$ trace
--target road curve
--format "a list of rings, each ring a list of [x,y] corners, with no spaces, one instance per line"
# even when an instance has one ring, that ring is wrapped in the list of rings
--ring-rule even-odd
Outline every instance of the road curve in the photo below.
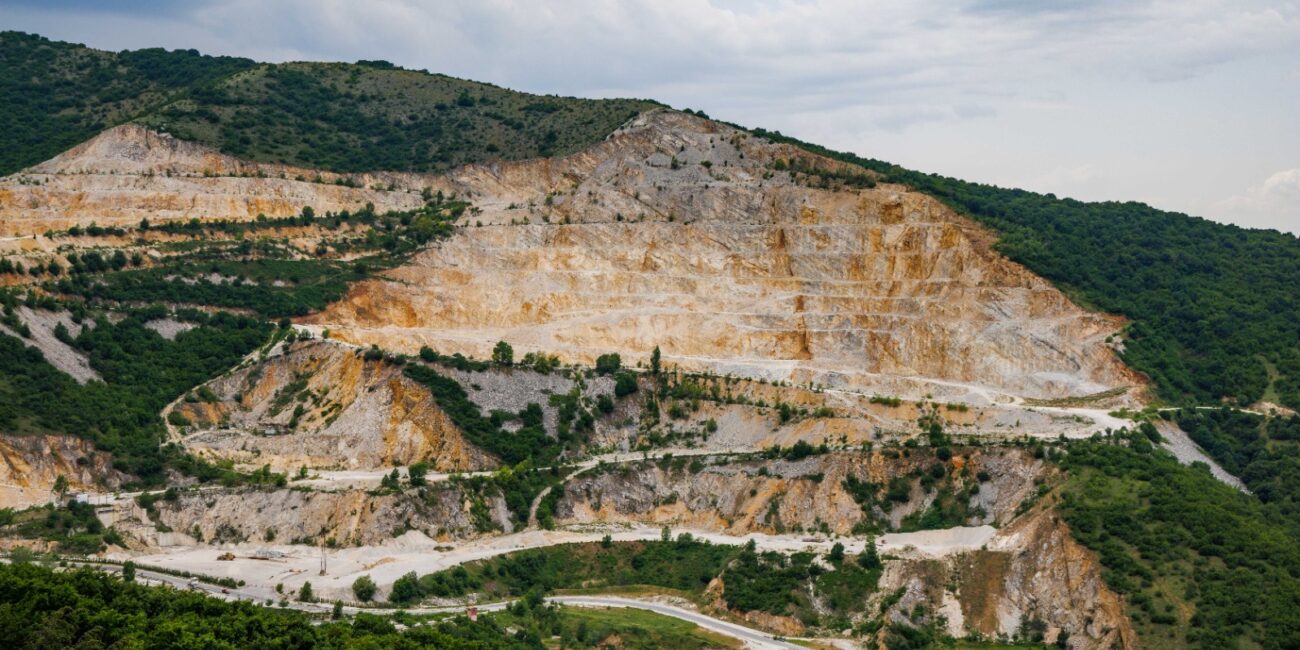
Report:
[[[683,620],[708,630],[743,641],[750,647],[767,649],[772,648],[784,650],[806,650],[803,646],[788,642],[751,628],[708,616],[686,609],[661,603],[611,596],[554,596],[547,599],[552,602],[575,607],[628,608],[640,609]]]
[[[742,641],[747,647],[763,650],[805,650],[803,646],[791,643],[755,629],[709,616],[680,607],[661,603],[614,596],[547,596],[548,602],[574,607],[603,608],[630,608],[643,610],[685,621],[710,631]],[[259,596],[237,589],[229,589],[141,568],[136,569],[137,580],[151,584],[164,584],[180,589],[189,589],[227,600],[244,600],[256,603],[264,602]],[[344,612],[351,615],[359,612],[386,613],[402,610],[411,613],[451,613],[464,611],[465,606],[392,608],[371,607],[363,608],[344,606]],[[294,601],[291,594],[285,607],[313,613],[326,613],[332,610],[333,604],[323,602],[307,603]],[[120,573],[121,566],[93,563],[69,562],[76,565],[92,567],[113,573]],[[509,605],[513,600],[476,606],[481,611],[499,611]]]

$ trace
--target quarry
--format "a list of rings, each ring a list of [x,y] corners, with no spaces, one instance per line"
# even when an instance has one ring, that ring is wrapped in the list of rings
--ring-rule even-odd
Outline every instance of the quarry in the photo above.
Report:
[[[198,485],[177,475],[171,490],[119,490],[128,480],[86,441],[66,436],[0,436],[0,504],[21,507],[45,503],[58,476],[94,498],[96,516],[123,539],[105,558],[237,582],[234,598],[268,602],[309,582],[319,598],[356,604],[352,583],[369,575],[383,600],[406,573],[427,574],[517,552],[569,544],[654,541],[671,534],[759,551],[866,554],[870,544],[884,559],[876,590],[845,621],[937,625],[955,638],[1015,639],[1032,623],[1071,649],[1138,647],[1120,597],[1104,583],[1096,556],[1074,540],[1053,504],[1064,478],[1045,457],[1056,443],[1136,426],[1127,415],[1150,401],[1146,381],[1122,363],[1124,319],[1088,310],[994,249],[995,235],[932,198],[831,160],[693,115],[664,110],[641,114],[596,146],[568,157],[462,166],[444,175],[385,173],[345,175],[244,161],[134,125],[118,126],[52,160],[0,181],[0,255],[31,265],[90,250],[141,252],[144,269],[178,254],[180,235],[144,231],[101,237],[55,234],[77,224],[132,228],[140,222],[290,218],[310,205],[317,214],[414,209],[435,192],[470,203],[449,236],[356,283],[321,310],[284,320],[275,340],[165,406],[166,443],[222,468],[282,478],[252,485]],[[790,617],[730,609],[720,577],[697,610],[782,635],[840,638],[841,633]],[[99,379],[83,357],[52,332],[65,316],[24,308],[18,317],[39,333],[31,343],[82,383]],[[305,258],[331,240],[318,224],[287,228],[278,239]],[[499,441],[540,427],[548,461],[520,461]],[[511,361],[473,364],[493,356],[499,341],[514,349]],[[176,338],[184,325],[159,317],[149,325]],[[1214,464],[1191,444],[1185,459]],[[613,372],[599,369],[608,354],[621,360]],[[457,606],[461,599],[434,599],[428,607]],[[876,647],[868,634],[854,637],[861,647]],[[237,282],[216,274],[214,287]]]

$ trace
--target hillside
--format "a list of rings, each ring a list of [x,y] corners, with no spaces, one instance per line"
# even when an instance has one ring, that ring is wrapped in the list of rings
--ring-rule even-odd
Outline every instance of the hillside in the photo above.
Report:
[[[203,56],[194,51],[152,49],[111,53],[16,32],[0,32],[0,175],[41,162],[108,127],[132,121],[254,161],[279,163],[335,171],[432,171],[490,159],[519,159],[572,153],[598,141],[627,119],[658,104],[642,100],[594,100],[529,94],[447,76],[397,68],[385,62],[259,64],[247,59]]]
[[[221,77],[257,65],[249,59],[201,56],[194,50],[169,52],[159,49],[112,53],[8,30],[0,33],[0,174],[8,174],[47,159],[91,137],[102,130],[144,114],[195,87],[212,82]]]
[[[1294,290],[1300,273],[1300,238],[1271,230],[1252,230],[1160,210],[1136,202],[1085,202],[928,174],[798,141],[758,128],[753,132],[877,172],[884,178],[931,195],[1000,234],[995,249],[1044,277],[1086,306],[1127,316],[1134,324],[1125,334],[1124,362],[1147,375],[1156,385],[1162,398],[1177,403],[1213,403],[1222,400],[1245,406],[1262,400],[1300,408],[1300,293]]]
[[[474,161],[564,155],[597,143],[630,117],[658,104],[635,100],[588,100],[530,95],[472,82],[396,68],[382,62],[266,65],[225,57],[205,57],[191,51],[144,50],[114,54],[13,32],[0,33],[0,60],[7,71],[28,70],[35,74],[0,76],[0,139],[0,174],[36,164],[114,124],[131,120],[251,161],[342,172],[435,171]],[[1089,203],[940,177],[798,141],[760,128],[750,132],[876,172],[880,178],[931,195],[997,233],[996,250],[1052,282],[1079,304],[1127,317],[1122,357],[1129,366],[1149,377],[1161,399],[1173,403],[1274,403],[1300,408],[1300,298],[1292,288],[1300,269],[1300,238],[1271,231],[1248,230],[1131,203]],[[73,195],[61,195],[57,178],[48,196],[27,204],[46,208],[99,200],[100,222],[119,214],[122,222],[139,220],[113,202],[115,183],[108,179],[98,195],[81,185]],[[232,189],[247,216],[291,214],[305,198],[246,187]],[[210,206],[174,207],[175,216],[203,216]],[[349,179],[371,190],[379,178]]]
[[[665,362],[692,370],[818,385],[844,390],[989,405],[1022,397],[1045,399],[1088,396],[1134,385],[1106,341],[1122,324],[1081,311],[1054,289],[988,250],[989,234],[926,197],[895,186],[824,188],[818,182],[844,172],[826,159],[805,155],[795,160],[824,176],[772,171],[801,153],[691,115],[657,110],[633,121],[605,142],[577,156],[518,164],[500,170],[467,166],[446,176],[455,192],[476,197],[474,225],[377,280],[358,284],[344,300],[306,321],[332,330],[337,338],[414,353],[422,345],[484,358],[497,340],[508,340],[522,352],[545,352],[588,363],[608,351],[644,363],[657,345]]]

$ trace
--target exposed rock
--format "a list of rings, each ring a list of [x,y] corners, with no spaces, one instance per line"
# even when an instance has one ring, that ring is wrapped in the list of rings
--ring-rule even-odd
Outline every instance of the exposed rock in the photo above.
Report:
[[[419,180],[401,182],[401,187],[387,188],[400,175],[340,175],[277,165],[250,163],[134,125],[123,125],[109,130],[51,160],[0,181],[0,236],[35,234],[95,222],[103,226],[135,225],[144,217],[154,222],[179,219],[253,219],[259,214],[275,217],[294,215],[309,205],[319,212],[358,209],[371,202],[378,210],[418,208],[422,203]],[[360,187],[334,184],[343,177]]]
[[[1019,395],[1043,398],[1082,396],[1137,382],[1104,341],[1121,325],[1117,319],[1083,311],[1046,282],[990,250],[991,234],[929,197],[894,186],[838,191],[810,187],[787,172],[772,172],[772,161],[800,155],[807,166],[838,170],[842,164],[763,142],[716,123],[668,111],[646,115],[596,148],[564,159],[470,167],[449,174],[447,181],[474,200],[484,227],[467,227],[379,279],[358,284],[344,300],[305,321],[322,325],[346,340],[413,352],[422,344],[485,358],[497,340],[509,340],[518,351],[542,351],[589,363],[599,354],[617,350],[627,361],[644,360],[660,345],[666,362],[690,369],[817,383],[838,388],[986,403]],[[675,156],[681,165],[657,166],[656,155]]]
[[[0,434],[0,507],[20,508],[47,503],[53,499],[52,489],[59,476],[64,476],[69,482],[70,492],[114,489],[131,478],[112,467],[111,458],[107,453],[96,451],[91,441],[68,435],[12,435]]]
[[[1096,648],[1136,648],[1137,640],[1120,598],[1104,584],[1096,557],[1072,539],[1066,527],[1050,508],[1020,518],[1003,530],[982,550],[954,554],[940,560],[905,558],[888,561],[877,599],[903,588],[905,596],[885,614],[887,619],[906,624],[922,623],[911,619],[909,613],[916,603],[924,603],[926,612],[947,613],[950,627],[958,620],[961,626],[948,630],[956,636],[979,635],[988,638],[1019,638],[1025,628],[1041,623],[1046,642],[1054,642],[1065,633],[1067,647],[1077,650]]]
[[[195,424],[183,441],[187,448],[202,455],[253,465],[269,464],[277,471],[294,470],[303,465],[311,467],[372,468],[427,462],[438,471],[477,470],[497,465],[496,458],[471,444],[435,402],[426,388],[404,376],[400,367],[386,362],[365,360],[359,350],[323,341],[297,342],[285,352],[241,368],[205,385],[218,401],[180,401],[173,407]]]
[[[728,461],[693,457],[593,470],[568,482],[554,510],[558,523],[626,522],[678,526],[734,534],[824,530],[841,535],[853,534],[860,525],[870,529],[885,523],[896,528],[905,517],[928,508],[936,493],[922,489],[913,474],[936,463],[930,453],[919,450],[908,457],[892,458],[880,452],[837,452],[815,455],[797,461],[775,460]],[[968,468],[956,484],[967,489],[980,470],[990,475],[969,501],[985,513],[966,522],[970,524],[1005,523],[1012,518],[1018,505],[1034,490],[1034,480],[1046,472],[1044,465],[1018,450],[972,450],[966,456],[956,456],[951,466]],[[907,502],[893,504],[887,512],[877,504],[869,518],[844,485],[847,476],[883,487],[899,476],[911,481],[914,487]]]
[[[16,311],[20,319],[28,326],[31,336],[27,338],[21,337],[6,326],[0,325],[0,331],[40,350],[45,359],[53,366],[71,376],[78,382],[83,384],[89,381],[101,379],[98,373],[91,367],[87,356],[58,338],[54,333],[57,326],[61,324],[68,330],[69,336],[76,337],[80,332],[82,327],[93,327],[93,322],[88,321],[83,324],[74,323],[66,312],[57,313],[44,310],[35,310],[25,306],[19,306]]]
[[[1226,470],[1217,462],[1202,450],[1176,423],[1162,420],[1155,420],[1154,425],[1164,440],[1163,447],[1171,452],[1181,463],[1189,465],[1196,462],[1200,462],[1206,464],[1215,478],[1244,492],[1248,492],[1244,483],[1238,478]]]
[[[178,320],[171,318],[161,318],[148,321],[143,326],[156,332],[165,339],[170,340],[175,340],[176,336],[195,327],[193,323]]]
[[[212,544],[267,541],[289,542],[295,540],[310,543],[332,539],[339,545],[369,545],[382,543],[408,530],[418,530],[434,539],[461,539],[479,534],[471,509],[471,499],[454,485],[444,484],[419,491],[377,495],[358,490],[323,492],[305,490],[249,488],[182,493],[175,501],[160,500],[156,504],[158,523],[178,533],[189,534],[197,529],[203,541]],[[147,514],[132,503],[134,526],[121,522],[118,529],[149,545],[185,542],[156,531]],[[505,509],[494,497],[486,505],[495,518],[489,523],[508,532],[511,528],[510,518],[500,518]]]

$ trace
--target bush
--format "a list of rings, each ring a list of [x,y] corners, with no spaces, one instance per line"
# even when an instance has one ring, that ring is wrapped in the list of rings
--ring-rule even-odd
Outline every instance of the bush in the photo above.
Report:
[[[614,392],[615,396],[620,398],[637,392],[638,386],[635,375],[629,372],[619,372],[615,377],[615,387]]]
[[[615,353],[610,353],[601,355],[597,358],[595,368],[598,373],[603,374],[611,374],[620,370],[621,366],[621,358],[619,354]]]
[[[492,353],[492,361],[500,365],[509,366],[513,364],[513,349],[506,341],[499,341],[495,346]]]
[[[363,602],[369,602],[374,596],[377,589],[373,580],[367,575],[363,575],[356,579],[352,585],[352,590],[357,599]]]
[[[615,409],[615,404],[613,400],[609,395],[605,394],[606,395],[600,395],[597,399],[597,408],[603,413],[607,414],[612,413]]]
[[[419,600],[423,595],[419,583],[418,575],[414,572],[410,572],[395,580],[389,596],[389,601],[398,604],[404,604]]]
[[[426,477],[429,467],[427,463],[423,462],[419,462],[409,466],[408,471],[410,485],[418,487],[426,484]]]

